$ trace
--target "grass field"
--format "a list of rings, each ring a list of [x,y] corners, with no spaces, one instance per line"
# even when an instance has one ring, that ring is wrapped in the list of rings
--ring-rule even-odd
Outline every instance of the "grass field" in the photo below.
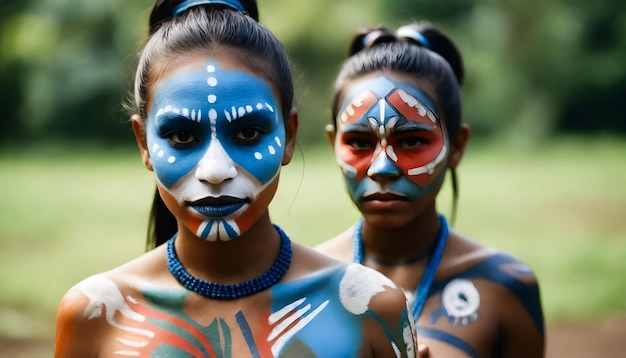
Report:
[[[461,193],[456,228],[482,242],[510,252],[530,265],[539,276],[545,313],[549,322],[579,320],[626,313],[626,140],[591,140],[562,140],[542,148],[512,149],[504,144],[470,148],[460,169]],[[89,275],[116,266],[143,252],[148,211],[154,186],[152,174],[144,169],[136,152],[80,149],[74,150],[43,146],[26,152],[6,151],[0,154],[0,319],[0,334],[22,337],[51,337],[56,306],[63,293],[76,282]],[[358,216],[344,191],[343,182],[328,148],[303,149],[303,154],[283,170],[279,192],[272,206],[272,219],[286,230],[294,240],[313,245],[347,228]],[[442,213],[449,214],[450,190],[446,184],[439,206]]]

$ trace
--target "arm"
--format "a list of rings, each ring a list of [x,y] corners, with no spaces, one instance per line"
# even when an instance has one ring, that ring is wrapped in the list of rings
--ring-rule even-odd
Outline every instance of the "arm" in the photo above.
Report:
[[[89,299],[83,294],[75,288],[73,288],[65,294],[58,307],[56,319],[54,349],[54,358],[67,357],[97,357],[99,350],[97,337],[102,337],[104,332],[105,328],[102,324],[102,320],[90,320],[86,317],[85,313],[89,303]]]
[[[406,299],[401,289],[397,287],[386,287],[386,290],[376,295],[372,300],[370,304],[370,313],[374,319],[365,321],[365,337],[369,342],[372,349],[372,357],[382,357],[395,356],[412,358],[417,356],[417,339],[413,322],[412,316],[408,307]]]
[[[513,287],[508,286],[509,290],[503,297],[504,306],[501,311],[502,320],[501,355],[507,357],[543,357],[545,353],[544,320],[541,306],[538,282],[535,276],[529,271],[522,280],[523,285],[518,284]]]

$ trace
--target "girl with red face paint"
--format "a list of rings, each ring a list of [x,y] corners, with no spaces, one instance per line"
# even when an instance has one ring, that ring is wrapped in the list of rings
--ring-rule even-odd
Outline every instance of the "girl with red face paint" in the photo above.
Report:
[[[426,21],[403,26],[394,32],[384,27],[368,29],[357,34],[350,47],[350,57],[345,61],[336,81],[332,114],[334,123],[328,127],[328,134],[344,178],[349,196],[363,217],[346,231],[317,247],[322,252],[342,260],[360,263],[378,270],[402,287],[410,301],[420,343],[425,343],[434,357],[541,357],[544,353],[544,324],[537,279],[529,268],[514,257],[483,245],[455,230],[449,229],[447,219],[436,210],[436,199],[447,172],[451,174],[455,214],[458,188],[456,170],[461,161],[469,136],[469,128],[461,119],[461,87],[464,75],[461,56],[451,39]]]
[[[157,246],[129,263],[85,279],[66,292],[57,311],[55,357],[416,357],[416,345],[413,320],[402,290],[385,276],[365,266],[335,260],[293,241],[270,218],[268,207],[276,192],[281,167],[291,161],[297,130],[297,112],[292,107],[293,85],[287,57],[278,39],[259,23],[255,1],[231,0],[158,0],[151,13],[149,37],[141,53],[135,81],[132,125],[145,167],[154,172],[158,190],[150,233]],[[162,222],[164,215],[173,217],[173,221]]]

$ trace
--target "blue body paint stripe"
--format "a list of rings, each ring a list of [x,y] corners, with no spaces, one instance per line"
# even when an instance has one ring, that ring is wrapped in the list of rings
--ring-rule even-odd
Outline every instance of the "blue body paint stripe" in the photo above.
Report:
[[[453,335],[443,331],[437,329],[429,328],[418,326],[416,329],[418,337],[424,337],[432,339],[446,343],[453,346],[458,349],[464,352],[471,357],[478,358],[479,356],[472,346],[463,340]]]
[[[240,310],[236,315],[236,320],[240,328],[248,346],[251,354],[253,358],[259,358],[260,356],[258,349],[255,342],[250,328],[244,316]]]

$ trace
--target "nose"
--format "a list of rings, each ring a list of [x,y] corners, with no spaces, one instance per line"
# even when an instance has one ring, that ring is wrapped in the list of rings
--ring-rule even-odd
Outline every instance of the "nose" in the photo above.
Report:
[[[385,150],[382,150],[376,157],[372,162],[370,166],[367,171],[367,175],[373,180],[380,182],[394,180],[401,176],[401,172],[399,168],[390,159]]]
[[[203,158],[199,162],[195,174],[197,179],[213,184],[220,184],[228,180],[235,178],[237,171],[235,164],[218,140],[212,140],[212,141]]]

